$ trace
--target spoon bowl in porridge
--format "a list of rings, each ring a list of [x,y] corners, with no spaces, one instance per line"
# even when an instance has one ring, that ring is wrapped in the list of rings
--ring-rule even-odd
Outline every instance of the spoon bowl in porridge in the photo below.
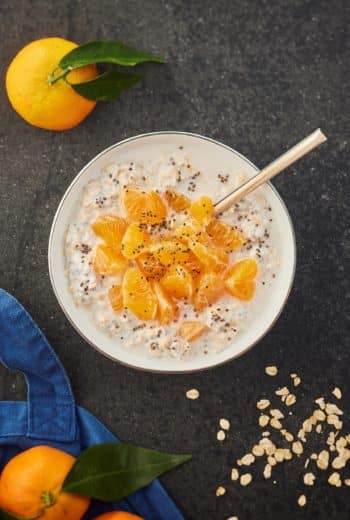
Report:
[[[256,168],[238,153],[219,143],[196,135],[164,132],[136,137],[122,142],[103,152],[87,165],[73,182],[60,204],[51,231],[49,247],[49,264],[51,280],[58,299],[69,319],[86,340],[110,357],[137,368],[171,372],[183,372],[207,368],[238,356],[259,340],[276,320],[287,298],[293,278],[295,265],[295,244],[292,226],[285,206],[271,185],[264,185],[222,214],[214,217],[213,205],[245,180],[256,173]]]

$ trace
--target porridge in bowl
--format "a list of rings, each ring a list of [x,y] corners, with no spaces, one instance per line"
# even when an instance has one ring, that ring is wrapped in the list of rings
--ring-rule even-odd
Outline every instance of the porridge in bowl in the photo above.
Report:
[[[272,284],[278,270],[279,260],[273,237],[273,212],[263,196],[256,191],[220,215],[214,216],[214,204],[244,181],[244,177],[236,172],[208,176],[205,171],[197,168],[182,148],[178,146],[172,153],[148,162],[134,161],[109,165],[85,186],[80,206],[67,230],[65,242],[66,273],[75,304],[84,307],[98,326],[127,349],[136,349],[160,357],[174,357],[185,360],[191,357],[219,352],[232,345],[236,336],[249,326],[255,300],[266,287]]]

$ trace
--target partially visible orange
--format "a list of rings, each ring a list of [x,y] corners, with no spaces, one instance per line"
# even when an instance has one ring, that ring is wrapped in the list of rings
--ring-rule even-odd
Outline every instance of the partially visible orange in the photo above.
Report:
[[[115,512],[111,512],[105,513],[94,518],[94,520],[144,520],[143,518],[137,515],[135,515],[131,513],[123,511],[113,511]]]
[[[76,126],[92,111],[96,103],[77,94],[68,83],[62,79],[51,85],[48,80],[49,76],[57,66],[62,57],[78,46],[77,44],[61,38],[54,37],[36,40],[22,48],[11,62],[6,75],[6,89],[11,104],[16,112],[31,125],[50,130],[65,130]],[[72,83],[78,83],[90,80],[97,76],[97,70],[95,65],[89,65],[71,71],[66,78]],[[57,69],[56,74],[62,72]]]
[[[238,262],[229,268],[225,282],[225,288],[231,295],[241,300],[246,301],[251,300],[254,295],[256,285],[254,280],[257,274],[258,267],[255,260],[248,258]]]
[[[112,248],[104,244],[99,244],[96,249],[93,260],[92,265],[94,270],[96,274],[101,275],[112,275],[124,270],[127,266],[127,261],[118,250]]]
[[[60,491],[64,481],[76,459],[72,456],[58,449],[47,446],[36,446],[18,454],[9,461],[2,472],[0,482],[0,508],[13,515],[22,519],[28,519],[39,518],[43,520],[80,520],[88,508],[91,499]]]
[[[166,267],[170,267],[170,266],[188,261],[190,252],[188,246],[184,244],[177,240],[165,240],[150,245],[149,250],[160,263]]]
[[[166,207],[161,197],[155,191],[146,192],[136,187],[126,187],[123,192],[123,204],[129,220],[135,222],[139,222],[143,224],[158,224],[163,221],[167,214]]]
[[[147,279],[151,279],[158,280],[165,274],[166,270],[165,266],[158,261],[153,254],[149,252],[145,252],[138,256],[136,260],[137,264],[141,271],[145,274]]]
[[[202,225],[195,219],[188,219],[176,228],[175,229],[175,236],[180,240],[186,243],[191,239],[199,241],[205,243],[210,239],[204,230]]]
[[[92,228],[95,234],[106,242],[107,245],[113,248],[120,249],[121,246],[121,242],[127,227],[127,222],[122,218],[116,215],[111,214],[107,214],[100,217],[92,224]]]
[[[128,308],[135,316],[142,320],[151,320],[156,318],[158,303],[156,296],[153,292],[150,284],[138,268],[134,267],[130,267],[126,272],[123,279],[122,290],[122,294],[124,306]]]

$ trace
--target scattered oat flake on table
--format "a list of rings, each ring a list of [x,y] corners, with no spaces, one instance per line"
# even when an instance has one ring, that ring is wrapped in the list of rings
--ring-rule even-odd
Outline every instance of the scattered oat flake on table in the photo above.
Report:
[[[225,440],[226,435],[224,431],[223,430],[219,430],[217,433],[217,440],[223,442],[221,441]]]
[[[303,480],[304,480],[304,484],[309,486],[313,486],[314,482],[316,478],[314,474],[311,472],[309,472],[305,474]]]
[[[262,427],[266,427],[270,420],[270,418],[269,416],[264,414],[259,417],[259,425]]]
[[[235,481],[238,480],[239,476],[239,473],[237,469],[236,468],[232,468],[231,473],[231,480]]]
[[[306,501],[306,496],[304,495],[300,495],[298,499],[298,504],[300,507],[304,507],[306,505],[307,499]]]
[[[191,389],[186,392],[186,397],[191,400],[195,400],[199,398],[199,391],[196,389]]]
[[[296,402],[296,396],[294,394],[290,394],[286,396],[286,400],[285,401],[286,406],[291,406],[295,404]]]
[[[341,399],[342,397],[342,393],[340,389],[341,388],[335,387],[332,392],[332,393],[337,399]]]
[[[239,520],[237,516],[232,516],[227,519],[228,520]]]
[[[216,496],[218,497],[222,496],[226,493],[226,489],[222,486],[219,486],[216,490]]]
[[[298,377],[295,377],[293,381],[293,385],[296,387],[300,385],[301,381],[301,378],[297,376]]]
[[[277,375],[278,373],[278,368],[275,366],[267,366],[265,369],[265,373],[270,376],[272,377]]]
[[[270,406],[270,401],[267,399],[260,399],[257,403],[256,405],[258,409],[262,410]]]
[[[223,418],[221,418],[219,422],[220,428],[223,430],[229,431],[230,427],[230,423],[227,419]]]
[[[252,481],[252,475],[250,473],[246,473],[246,474],[241,475],[240,479],[240,483],[242,486],[246,486],[250,484]]]
[[[341,487],[342,483],[340,476],[341,475],[337,472],[333,472],[328,479],[328,483],[333,486],[337,487]]]

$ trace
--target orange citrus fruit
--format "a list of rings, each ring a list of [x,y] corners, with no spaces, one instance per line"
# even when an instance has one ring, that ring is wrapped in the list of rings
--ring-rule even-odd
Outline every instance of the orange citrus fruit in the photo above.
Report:
[[[221,274],[215,273],[216,272],[205,271],[197,278],[195,286],[194,297],[194,306],[197,311],[201,311],[209,305],[215,302],[222,294],[224,290],[224,285],[223,280]]]
[[[207,329],[206,325],[199,321],[186,321],[181,324],[178,330],[178,334],[182,337],[189,342],[191,342],[200,337]]]
[[[241,300],[245,300],[246,301],[251,300],[255,292],[255,283],[254,279],[257,273],[257,264],[255,260],[248,258],[238,262],[229,268],[225,282],[225,288],[231,295]]]
[[[179,193],[172,189],[169,189],[165,191],[164,196],[168,203],[170,207],[176,211],[176,212],[180,212],[190,208],[191,203],[190,199],[186,196]]]
[[[206,229],[209,236],[212,240],[215,246],[224,248],[226,251],[231,252],[242,245],[244,242],[243,236],[240,232],[233,228],[228,224],[220,220],[216,219],[212,219],[207,226]]]
[[[189,243],[189,247],[194,254],[203,265],[208,269],[212,270],[216,272],[223,270],[227,267],[228,261],[228,256],[223,250],[210,247],[203,244],[195,240],[191,240]]]
[[[165,266],[160,263],[154,256],[152,253],[146,252],[138,256],[136,261],[139,268],[145,275],[147,279],[151,279],[158,280],[165,274],[166,270]]]
[[[104,244],[99,244],[96,249],[92,264],[94,269],[95,273],[99,275],[112,275],[124,270],[127,266],[127,261],[118,250],[112,248]]]
[[[128,226],[123,237],[121,245],[121,250],[124,257],[128,259],[133,259],[139,256],[145,249],[146,245],[149,240],[149,236],[147,232],[143,229],[137,223],[133,223]]]
[[[140,222],[144,224],[157,224],[163,221],[167,213],[166,207],[160,196],[155,191],[147,192],[135,187],[126,187],[123,192],[123,202],[125,210],[129,219],[132,221]]]
[[[0,508],[11,514],[22,519],[39,518],[45,520],[80,520],[90,505],[90,499],[61,491],[62,484],[73,465],[76,459],[72,456],[60,450],[47,446],[36,446],[21,453],[10,460],[2,471],[0,482]]]
[[[49,76],[57,66],[59,62],[68,52],[77,47],[77,44],[61,38],[53,37],[34,41],[24,47],[11,62],[6,75],[6,89],[11,105],[18,114],[30,124],[42,128],[52,130],[64,130],[72,128],[79,124],[93,109],[97,103],[81,96],[63,79],[59,80],[53,84],[49,84]],[[72,83],[78,83],[87,81],[97,76],[97,70],[95,65],[89,65],[71,71],[66,78]],[[55,75],[63,71],[57,70]]]
[[[122,290],[122,295],[125,308],[126,307],[137,317],[142,320],[150,320],[155,319],[157,311],[158,302],[149,282],[139,269],[135,267],[131,267],[126,272],[123,279]]]
[[[159,262],[166,267],[169,267],[174,264],[182,263],[188,261],[189,257],[190,250],[186,245],[177,240],[167,240],[161,241],[150,245],[150,251]]]
[[[172,321],[174,320],[178,313],[178,309],[170,297],[163,288],[159,282],[153,280],[152,285],[153,291],[158,301],[158,311],[157,318],[160,324],[164,324],[168,325]]]
[[[207,225],[211,219],[213,214],[214,209],[212,201],[208,196],[202,196],[196,201],[191,204],[190,209],[191,214],[200,224]]]
[[[122,293],[122,289],[121,285],[117,284],[111,287],[108,292],[109,299],[112,307],[114,311],[119,312],[124,308]]]
[[[190,274],[186,268],[178,264],[170,267],[165,276],[161,279],[161,283],[164,289],[172,296],[177,299],[186,299],[190,300],[192,296],[193,292],[193,280]]]
[[[94,518],[94,520],[143,520],[143,518],[137,515],[135,515],[131,513],[123,511],[115,511],[113,512],[105,513]]]
[[[127,227],[127,222],[122,218],[118,216],[112,214],[108,214],[98,218],[92,225],[92,228],[95,234],[106,242],[107,245],[113,248],[120,249],[121,245],[121,242]]]
[[[197,240],[204,243],[208,241],[209,239],[208,235],[203,230],[202,226],[197,220],[193,219],[189,219],[178,226],[175,230],[175,234],[178,239],[186,243],[187,243],[189,239]]]

